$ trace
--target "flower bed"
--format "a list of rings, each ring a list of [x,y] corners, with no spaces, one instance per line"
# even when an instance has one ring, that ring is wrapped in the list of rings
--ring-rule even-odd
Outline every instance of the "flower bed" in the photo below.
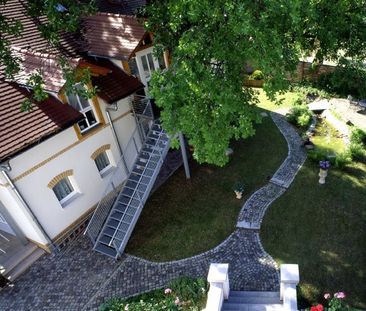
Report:
[[[322,311],[326,310],[331,311],[340,311],[353,310],[357,310],[348,306],[345,301],[346,295],[344,292],[336,292],[332,297],[330,293],[326,293],[324,294],[325,304],[318,304],[307,309],[305,310],[316,311]]]
[[[202,310],[206,302],[208,285],[206,281],[202,279],[194,279],[186,277],[182,277],[170,283],[167,288],[156,290],[127,299],[113,298],[100,306],[100,311],[153,311],[168,310],[173,311],[177,310],[197,311]]]

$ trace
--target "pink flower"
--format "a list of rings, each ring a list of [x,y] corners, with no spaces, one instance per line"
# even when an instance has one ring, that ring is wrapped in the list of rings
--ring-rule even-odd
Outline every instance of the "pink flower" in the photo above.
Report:
[[[338,292],[334,294],[334,297],[339,299],[343,299],[347,297],[346,296],[344,292]]]
[[[164,292],[166,295],[171,293],[173,291],[169,288],[166,288]]]
[[[176,297],[175,301],[175,305],[179,305],[180,304],[180,300],[179,297]]]
[[[324,296],[325,299],[330,299],[331,296],[330,293],[325,293]]]

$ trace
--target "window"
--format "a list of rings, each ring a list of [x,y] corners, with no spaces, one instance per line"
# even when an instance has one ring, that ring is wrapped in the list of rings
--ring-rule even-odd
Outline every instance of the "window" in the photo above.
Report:
[[[98,122],[95,116],[92,105],[91,105],[89,100],[84,98],[83,97],[76,94],[69,94],[67,96],[69,104],[75,109],[82,113],[85,117],[84,119],[78,122],[78,125],[82,133],[89,129],[98,124]],[[75,86],[79,89],[83,87],[79,84],[79,85]]]
[[[70,199],[74,192],[74,189],[68,177],[66,177],[62,179],[52,188],[57,198],[60,202],[62,204],[69,200]]]
[[[103,176],[104,171],[105,172],[109,169],[111,165],[107,154],[106,151],[102,151],[98,156],[96,156],[95,160],[94,160],[99,171]]]

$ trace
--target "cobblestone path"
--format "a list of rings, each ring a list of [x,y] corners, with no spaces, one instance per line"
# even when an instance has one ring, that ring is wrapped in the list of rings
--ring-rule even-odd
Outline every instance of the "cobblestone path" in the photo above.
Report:
[[[269,183],[253,194],[245,204],[238,218],[238,228],[224,241],[212,250],[196,256],[182,260],[162,263],[155,263],[129,255],[124,255],[118,262],[92,251],[90,242],[83,236],[79,237],[63,254],[44,256],[33,265],[28,272],[21,276],[12,287],[4,288],[0,293],[0,310],[45,310],[49,311],[58,310],[96,310],[101,303],[109,298],[117,296],[126,297],[164,286],[171,280],[183,275],[206,278],[210,262],[222,262],[229,263],[230,287],[235,290],[256,290],[279,291],[279,273],[275,262],[264,250],[259,239],[259,229],[261,221],[267,207],[288,188],[306,158],[306,154],[301,149],[301,141],[295,130],[280,116],[276,114],[270,115],[288,142],[289,150],[288,156]]]

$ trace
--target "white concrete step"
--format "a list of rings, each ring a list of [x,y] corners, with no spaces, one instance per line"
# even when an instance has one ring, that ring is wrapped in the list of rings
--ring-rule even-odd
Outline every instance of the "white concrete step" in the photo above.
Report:
[[[8,266],[8,270],[3,273],[3,275],[11,281],[13,281],[29,268],[31,265],[43,255],[45,254],[45,251],[39,248],[36,245],[29,243],[32,244],[30,247],[27,247],[17,257],[14,257],[14,261]]]
[[[280,292],[256,291],[231,291],[228,300],[224,302],[222,310],[225,311],[272,311],[283,310],[283,305],[280,301]]]
[[[8,257],[7,261],[2,264],[0,268],[1,269],[1,273],[6,276],[11,270],[26,258],[30,255],[37,249],[36,245],[32,243],[28,243],[28,244],[23,246],[13,255],[9,258]]]
[[[223,306],[222,311],[283,311],[285,310],[282,304],[232,304],[225,302]]]

